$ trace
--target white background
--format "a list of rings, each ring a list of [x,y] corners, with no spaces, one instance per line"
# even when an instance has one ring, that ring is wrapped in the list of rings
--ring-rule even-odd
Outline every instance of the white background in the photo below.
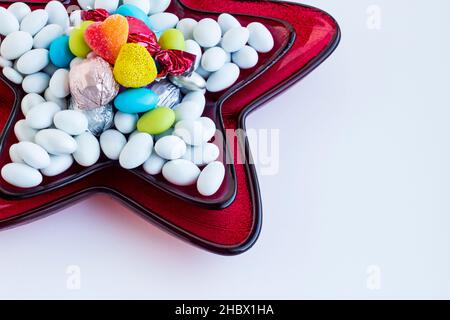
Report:
[[[305,1],[324,9],[336,17],[342,27],[343,39],[336,53],[318,69],[300,83],[249,117],[248,128],[281,129],[280,172],[273,176],[260,176],[265,218],[260,240],[248,253],[235,257],[216,256],[186,244],[145,222],[119,203],[103,195],[94,196],[52,216],[24,226],[0,232],[0,298],[187,298],[450,298],[450,109],[450,2],[446,0],[427,2],[417,0],[339,1]],[[66,289],[66,267],[77,264],[81,271],[81,290]],[[378,5],[382,12],[381,30],[370,30],[366,25],[368,5]],[[367,273],[369,266],[377,266],[381,282],[378,290],[366,285],[375,275]]]

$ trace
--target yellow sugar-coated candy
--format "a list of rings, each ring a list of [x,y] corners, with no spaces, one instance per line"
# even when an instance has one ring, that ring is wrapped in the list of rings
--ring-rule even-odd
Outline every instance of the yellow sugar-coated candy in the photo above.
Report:
[[[156,79],[157,73],[157,69],[154,61],[150,54],[146,49],[146,48],[138,44],[129,43],[122,46],[118,57],[115,64],[113,72],[116,80],[118,83],[125,87],[132,88],[139,88],[148,85]]]
[[[161,48],[167,50],[172,49],[184,51],[186,49],[185,44],[185,40],[182,32],[176,29],[166,29],[168,30],[164,31],[159,40],[159,44]]]
[[[88,26],[94,22],[92,21],[85,21],[80,24],[80,26],[74,29],[73,30],[70,34],[69,41],[69,47],[71,52],[76,56],[82,58],[86,58],[87,54],[91,51],[91,49],[86,43],[84,38],[84,34]]]

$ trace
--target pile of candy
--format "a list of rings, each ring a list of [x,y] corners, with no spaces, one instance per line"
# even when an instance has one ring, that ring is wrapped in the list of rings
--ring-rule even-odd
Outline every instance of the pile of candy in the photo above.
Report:
[[[209,18],[198,21],[188,18],[180,20],[176,15],[165,11],[170,4],[170,0],[79,0],[82,9],[69,14],[59,1],[50,1],[45,8],[33,11],[24,3],[15,2],[6,9],[0,7],[0,33],[3,37],[0,47],[0,64],[7,79],[23,88],[27,94],[20,103],[24,118],[15,124],[14,131],[19,142],[11,146],[9,153],[12,162],[2,168],[1,175],[4,180],[18,188],[32,188],[42,183],[44,176],[56,176],[68,170],[74,162],[86,168],[99,162],[102,153],[109,159],[118,161],[124,169],[134,169],[141,166],[150,175],[161,174],[169,182],[179,186],[196,185],[200,195],[211,196],[219,190],[225,175],[224,165],[217,160],[220,154],[219,148],[210,142],[216,132],[216,126],[210,118],[202,116],[205,108],[205,93],[225,90],[236,82],[242,69],[254,68],[258,62],[258,52],[265,53],[272,50],[274,41],[270,31],[260,23],[252,23],[243,28],[236,18],[228,14],[219,15],[218,22]]]

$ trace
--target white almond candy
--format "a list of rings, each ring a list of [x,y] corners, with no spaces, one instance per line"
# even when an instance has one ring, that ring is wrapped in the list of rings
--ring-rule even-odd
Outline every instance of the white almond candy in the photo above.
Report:
[[[189,39],[185,41],[185,51],[192,54],[196,56],[195,64],[194,69],[197,69],[200,63],[202,55],[202,51],[201,48],[196,41]]]
[[[265,53],[269,52],[273,49],[274,45],[274,40],[272,35],[270,31],[262,24],[258,22],[252,22],[247,27],[250,33],[248,44],[252,47],[258,52]]]
[[[53,119],[55,114],[61,110],[59,106],[53,102],[45,102],[34,107],[27,112],[26,119],[27,123],[31,128],[36,129],[42,129],[50,127],[53,123]]]
[[[167,162],[162,169],[162,173],[165,179],[171,183],[178,186],[187,186],[195,184],[197,180],[200,173],[200,169],[196,165],[189,161],[184,159],[178,159]]]
[[[67,99],[63,98],[58,98],[55,96],[53,94],[50,89],[51,88],[47,88],[44,93],[44,95],[45,99],[49,102],[53,102],[55,103],[63,110],[67,109],[68,103]]]
[[[72,165],[74,161],[72,155],[50,155],[50,165],[45,168],[40,170],[43,175],[46,176],[51,177],[56,176],[68,170]]]
[[[30,93],[26,95],[25,95],[21,102],[21,108],[22,112],[26,117],[26,115],[30,109],[39,104],[46,102],[44,98],[38,94],[34,93]]]
[[[25,163],[30,166],[36,169],[42,169],[47,167],[50,163],[50,159],[49,155],[45,149],[38,145],[34,143],[26,141],[24,141],[17,144],[17,148],[18,154]]]
[[[179,20],[179,18],[174,14],[167,12],[160,12],[162,13],[157,13],[150,16],[149,19],[151,25],[153,30],[157,32],[162,32],[168,29],[175,28]]]
[[[10,61],[0,56],[0,66],[1,68],[12,67],[13,65],[14,64]]]
[[[204,108],[206,104],[205,94],[200,91],[193,91],[184,96],[182,102],[189,102],[187,101],[193,102],[203,107]]]
[[[85,114],[79,111],[73,110],[64,110],[56,113],[53,120],[56,128],[57,128],[69,134],[74,136],[82,134],[88,130],[88,120],[85,115]]]
[[[70,24],[72,27],[76,27],[80,26],[80,25],[83,21],[81,15],[81,10],[76,10],[72,12],[69,17]]]
[[[213,47],[220,43],[221,37],[221,29],[218,23],[214,20],[210,18],[206,18],[199,21],[199,23],[195,27],[193,33],[194,40],[201,46],[205,48]]]
[[[14,69],[10,67],[4,67],[2,73],[3,71],[3,75],[10,81],[15,84],[21,84],[23,81],[23,76],[18,72]]]
[[[50,92],[56,97],[59,98],[65,98],[70,94],[69,83],[69,71],[65,69],[58,69],[53,75],[50,80],[49,85]]]
[[[13,13],[9,11],[2,7],[0,7],[0,35],[6,36],[13,32],[18,31],[19,29],[19,23],[17,19]]]
[[[57,24],[51,24],[46,26],[34,36],[33,43],[33,47],[35,48],[39,48],[48,49],[53,41],[54,40],[62,35],[63,35],[64,32],[61,26]]]
[[[214,144],[210,143],[206,143],[206,144],[194,147],[192,146],[187,148],[187,150],[183,158],[187,160],[191,161],[198,166],[203,166],[208,164],[218,159],[220,152],[218,147]]]
[[[22,86],[23,90],[27,93],[38,93],[38,94],[42,93],[47,89],[49,84],[50,78],[46,73],[42,72],[37,72],[39,73],[32,74],[25,77],[23,81]]]
[[[137,114],[131,114],[125,113],[118,111],[115,115],[114,119],[114,123],[117,130],[118,130],[124,134],[128,134],[132,132],[136,129],[136,125],[139,118]]]
[[[26,121],[26,120],[22,119],[17,122],[16,123],[14,127],[14,132],[18,141],[30,141],[30,142],[34,141],[35,135],[36,135],[38,131],[37,130],[30,127]]]
[[[142,10],[146,15],[148,15],[150,11],[150,1],[148,0],[123,0],[123,4],[130,4],[135,6]]]
[[[23,31],[30,33],[33,36],[37,34],[47,23],[48,19],[48,14],[45,10],[41,9],[40,9],[33,11],[23,18],[20,25],[20,30]]]
[[[103,132],[100,137],[100,145],[103,152],[109,159],[114,160],[118,160],[120,155],[123,149],[127,142],[126,137],[120,132],[114,129],[110,129]],[[130,134],[130,140],[132,137]]]
[[[109,12],[108,13],[112,14],[118,7],[119,3],[119,0],[95,0],[94,7],[96,9],[104,9]]]
[[[198,146],[204,143],[204,128],[201,122],[194,120],[183,120],[176,123],[173,134],[183,139],[186,144],[194,146]]]
[[[211,92],[219,92],[228,88],[234,84],[237,80],[239,78],[240,72],[239,68],[236,64],[232,63],[226,63],[221,69],[211,74],[207,81],[207,90]]]
[[[27,75],[36,73],[40,71],[46,67],[49,63],[49,54],[48,50],[44,49],[34,49],[29,51],[20,57],[17,62],[17,70],[21,73]]]
[[[233,28],[241,27],[241,25],[237,19],[231,15],[227,13],[222,13],[218,18],[218,22],[222,31],[222,34],[224,34],[229,30]]]
[[[158,140],[155,145],[155,152],[161,157],[168,160],[173,160],[181,158],[185,154],[186,150],[186,145],[184,141],[180,138],[171,134],[170,136],[166,136]]]
[[[45,10],[48,14],[48,23],[51,24],[56,24],[63,28],[64,30],[68,28],[69,24],[69,19],[67,11],[63,4],[59,1],[51,1],[45,6]]]
[[[38,186],[42,182],[43,178],[39,171],[25,164],[17,163],[11,163],[4,166],[1,171],[1,175],[4,180],[10,184],[17,187],[22,188],[30,188]]]
[[[11,33],[5,38],[1,44],[0,51],[2,57],[8,60],[13,60],[17,59],[27,52],[31,50],[33,45],[33,39],[29,33],[21,31],[16,31]]]
[[[161,173],[164,165],[167,161],[159,156],[155,153],[152,153],[148,160],[143,164],[143,168],[145,172],[151,175],[157,175]]]
[[[203,142],[205,143],[211,140],[214,136],[216,133],[216,126],[213,120],[208,117],[202,117],[197,120],[203,125],[204,130],[203,133]]]
[[[239,68],[244,69],[248,69],[252,68],[257,65],[259,59],[258,54],[256,50],[249,46],[244,46],[243,48],[238,51],[233,53],[232,56],[232,60]]]
[[[185,40],[193,39],[193,31],[195,27],[198,23],[195,19],[189,18],[184,18],[186,19],[181,19],[177,24],[176,29],[177,29],[183,33]]]
[[[49,153],[53,155],[64,155],[71,154],[77,150],[77,143],[74,138],[69,135],[63,131],[58,129],[45,129],[38,132],[35,137],[35,142],[41,146]]]
[[[247,28],[241,27],[237,27],[229,30],[225,33],[221,42],[221,45],[224,50],[231,53],[234,52],[238,51],[244,47],[249,39],[249,31]]]
[[[87,167],[94,165],[98,161],[100,157],[100,147],[99,143],[97,139],[91,132],[86,132],[74,138],[77,143],[77,150],[73,153],[73,157],[78,164],[82,166]]]
[[[153,140],[152,136],[146,133],[138,133],[131,138],[120,153],[119,162],[122,167],[126,169],[134,169],[138,167],[144,163],[150,156],[152,152],[153,148]]]
[[[208,49],[203,53],[203,54],[201,62],[201,65],[203,69],[210,72],[214,72],[222,68],[225,63],[227,59],[227,55],[223,48],[217,47],[213,47]]]
[[[7,10],[13,14],[15,16],[19,23],[23,20],[23,18],[31,12],[31,11],[30,7],[26,4],[22,2],[15,2],[9,6]]]
[[[78,0],[78,3],[80,7],[84,10],[89,10],[94,9],[94,6],[95,0]]]
[[[23,159],[19,156],[18,149],[17,150],[18,144],[14,144],[10,146],[9,152],[10,160],[14,163],[24,163]]]
[[[221,162],[215,161],[209,164],[203,169],[198,178],[197,183],[197,189],[201,195],[206,196],[211,196],[215,194],[220,188],[224,180],[225,174],[225,170],[224,166]]]
[[[152,14],[163,12],[169,7],[171,0],[149,0],[150,5],[150,9],[149,13]]]
[[[179,104],[172,109],[175,111],[176,119],[176,121],[187,120],[195,120],[201,117],[202,113],[203,115],[204,107],[202,105],[192,101],[187,101]]]

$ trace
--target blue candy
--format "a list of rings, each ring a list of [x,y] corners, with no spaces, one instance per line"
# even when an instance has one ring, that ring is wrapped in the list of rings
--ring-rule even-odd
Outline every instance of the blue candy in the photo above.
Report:
[[[127,17],[133,17],[142,21],[150,28],[151,28],[151,24],[149,19],[145,12],[136,6],[131,4],[124,4],[119,7],[115,12],[115,14],[118,14]]]
[[[137,89],[128,89],[124,91],[117,95],[114,102],[116,108],[120,111],[124,113],[143,113],[151,110],[157,107],[158,101],[158,95],[150,89],[144,88],[139,88]]]
[[[51,43],[49,51],[49,56],[51,61],[56,67],[63,68],[68,68],[71,61],[76,57],[72,53],[69,48],[69,38],[66,34],[57,38]]]

